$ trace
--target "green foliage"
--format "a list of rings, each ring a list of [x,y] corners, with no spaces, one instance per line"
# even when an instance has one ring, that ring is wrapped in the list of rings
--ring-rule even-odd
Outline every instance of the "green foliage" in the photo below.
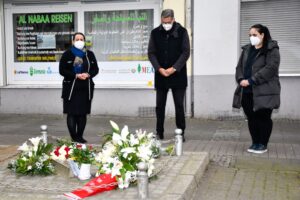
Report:
[[[49,156],[51,152],[53,147],[52,144],[45,144],[41,142],[38,145],[36,150],[33,149],[26,151],[21,152],[18,156],[16,160],[12,160],[8,165],[8,169],[10,169],[17,174],[22,175],[50,175],[54,173],[55,171],[51,160]]]
[[[72,159],[80,164],[84,163],[87,164],[92,164],[94,160],[95,154],[95,150],[91,147],[93,146],[87,146],[79,144],[77,144],[73,150],[73,152],[71,154],[71,159]]]

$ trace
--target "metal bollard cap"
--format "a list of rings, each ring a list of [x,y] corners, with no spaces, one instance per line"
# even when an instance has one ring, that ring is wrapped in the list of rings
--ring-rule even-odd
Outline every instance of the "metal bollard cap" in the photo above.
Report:
[[[181,135],[182,133],[182,129],[175,129],[175,134],[177,135]]]
[[[40,128],[41,131],[46,131],[47,129],[47,125],[41,125]]]

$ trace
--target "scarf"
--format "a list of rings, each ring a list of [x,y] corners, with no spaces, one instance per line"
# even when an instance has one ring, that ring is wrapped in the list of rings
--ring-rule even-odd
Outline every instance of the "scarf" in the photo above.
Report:
[[[86,52],[86,50],[84,49],[82,50],[75,48],[73,45],[71,49],[72,52],[75,56],[76,58],[76,56],[82,58],[85,56]]]
[[[82,73],[83,67],[82,68],[83,60],[82,58],[86,55],[86,53],[85,49],[81,50],[76,48],[73,46],[72,46],[71,50],[73,54],[75,57],[73,64],[74,68],[73,67],[74,73],[78,74]]]

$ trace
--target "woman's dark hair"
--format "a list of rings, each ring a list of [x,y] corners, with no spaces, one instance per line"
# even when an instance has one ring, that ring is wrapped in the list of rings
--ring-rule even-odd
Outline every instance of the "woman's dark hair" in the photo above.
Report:
[[[255,28],[260,34],[264,33],[263,44],[263,48],[266,49],[267,49],[268,45],[268,43],[271,39],[272,41],[272,38],[270,34],[269,29],[265,26],[264,26],[261,24],[256,24],[250,27],[252,28],[249,29]]]
[[[85,42],[85,35],[84,34],[80,32],[76,32],[76,34],[75,32],[72,38],[73,42],[75,39],[76,35],[82,35],[84,39]]]

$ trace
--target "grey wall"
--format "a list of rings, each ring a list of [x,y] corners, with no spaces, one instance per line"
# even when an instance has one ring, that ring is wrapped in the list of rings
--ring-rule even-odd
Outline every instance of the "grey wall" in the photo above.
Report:
[[[234,75],[213,75],[209,76],[195,76],[194,81],[194,116],[197,118],[222,119],[227,118],[243,117],[243,112],[234,112],[231,106],[232,104],[233,92],[235,88]],[[28,113],[49,114],[62,114],[62,102],[60,97],[61,89],[57,88],[38,89],[20,88],[0,88],[0,113],[17,113],[24,114]],[[155,90],[131,89],[100,89],[96,89],[92,107],[92,115],[104,115],[127,116],[139,116],[139,107],[155,107]],[[278,112],[274,113],[273,117],[277,118],[300,119],[300,77],[281,77],[282,92],[281,99],[281,106]],[[174,106],[171,93],[169,91],[168,101],[166,109],[166,116],[174,116]]]
[[[10,88],[0,88],[0,113],[17,113],[24,114],[28,113],[43,114],[58,114],[62,113],[62,101],[60,97],[61,92],[60,88]],[[92,106],[92,115],[106,115],[129,116],[139,116],[139,107],[152,107],[154,110],[155,104],[155,89],[102,89],[96,88]],[[166,116],[174,116],[174,106],[171,94],[171,91],[168,96],[168,100],[166,108]]]
[[[194,80],[195,84],[194,88],[194,92],[195,97],[194,102],[194,109],[195,117],[216,119],[219,118],[219,119],[237,117],[243,117],[243,113],[240,109],[240,112],[233,111],[232,107],[232,103],[233,93],[235,88],[234,75],[212,75],[210,76],[195,76]],[[280,77],[282,87],[281,98],[281,105],[280,109],[273,114],[273,118],[300,119],[300,77]]]

